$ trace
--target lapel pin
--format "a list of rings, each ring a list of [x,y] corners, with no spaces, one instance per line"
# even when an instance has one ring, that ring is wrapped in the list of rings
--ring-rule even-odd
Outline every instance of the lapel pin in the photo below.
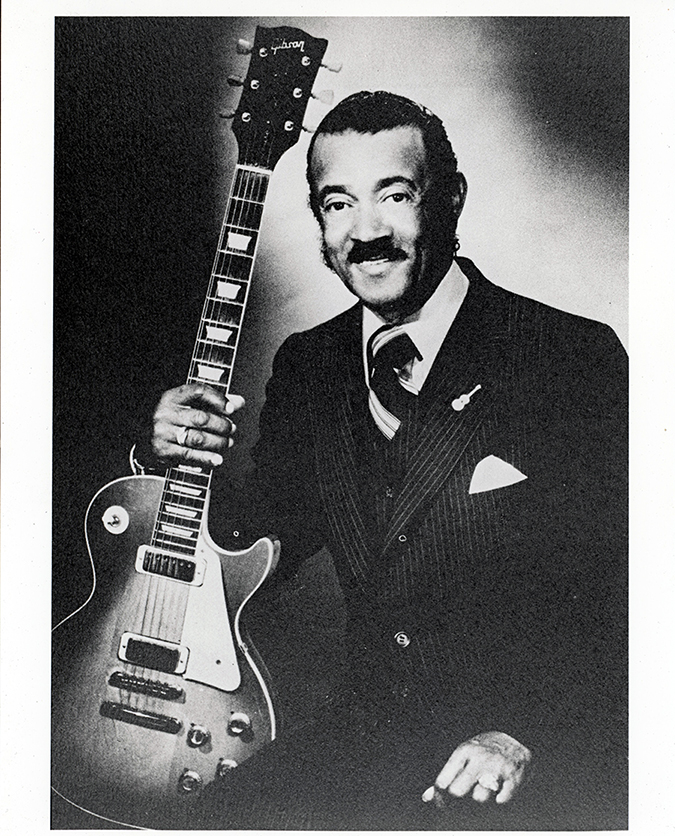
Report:
[[[457,398],[452,401],[451,406],[455,411],[459,411],[463,410],[466,405],[469,404],[470,399],[476,392],[482,388],[479,383],[470,393],[461,395]]]

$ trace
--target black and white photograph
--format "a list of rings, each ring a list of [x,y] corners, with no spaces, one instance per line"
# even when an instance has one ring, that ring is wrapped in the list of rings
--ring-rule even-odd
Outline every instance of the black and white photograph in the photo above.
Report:
[[[654,687],[645,707],[640,682],[662,651],[635,642],[666,630],[656,605],[672,582],[672,569],[661,572],[660,534],[636,514],[634,478],[649,485],[654,516],[663,518],[669,491],[656,487],[665,443],[632,418],[629,479],[629,348],[632,403],[653,391],[653,425],[666,397],[643,366],[635,312],[650,311],[656,338],[668,307],[634,296],[646,198],[667,190],[667,171],[644,184],[641,138],[659,134],[635,78],[644,56],[644,21],[626,13],[487,14],[353,14],[233,16],[209,3],[209,13],[54,13],[51,22],[51,280],[41,278],[36,317],[50,316],[51,337],[42,337],[48,370],[47,501],[36,487],[33,506],[45,517],[47,553],[37,553],[26,533],[24,564],[42,577],[34,599],[12,596],[15,622],[35,611],[40,681],[21,711],[39,698],[39,830],[467,831],[664,833],[667,771],[656,767],[656,750],[668,740],[667,694]],[[634,797],[654,785],[651,825],[641,828],[644,805]],[[11,303],[23,275],[11,259]]]

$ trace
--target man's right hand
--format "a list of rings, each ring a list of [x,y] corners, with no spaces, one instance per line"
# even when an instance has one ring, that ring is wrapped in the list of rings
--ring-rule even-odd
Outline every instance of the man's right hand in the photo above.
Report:
[[[202,384],[187,384],[164,392],[153,415],[153,429],[150,446],[153,455],[163,466],[175,466],[181,464],[219,466],[223,461],[223,452],[234,443],[232,436],[237,429],[231,416],[245,404],[241,396],[231,394],[226,397],[215,389]]]

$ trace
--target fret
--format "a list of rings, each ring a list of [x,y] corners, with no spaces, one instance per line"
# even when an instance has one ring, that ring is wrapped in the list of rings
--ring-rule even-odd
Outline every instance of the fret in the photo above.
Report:
[[[236,254],[220,248],[217,252],[213,269],[213,274],[224,277],[244,281],[248,281],[252,267],[252,256]]]
[[[262,170],[257,170],[238,165],[236,171],[232,188],[232,197],[237,198],[245,198],[261,203],[265,202],[271,172],[267,173]]]
[[[161,529],[171,533],[176,529],[181,532],[180,536],[197,536],[201,523],[201,519],[197,519],[178,517],[175,515],[168,514],[164,511],[160,510],[158,518]]]
[[[168,487],[169,492],[178,494],[182,496],[189,497],[197,501],[202,501],[198,499],[204,492],[203,490],[187,486],[173,482],[169,482]]]
[[[169,469],[169,477],[177,482],[191,485],[195,487],[202,485],[204,489],[208,489],[210,482],[210,478],[209,474],[204,472],[200,467],[182,464]]]
[[[236,329],[232,328],[224,328],[207,325],[206,324],[202,332],[203,336],[198,337],[198,341],[205,344],[217,345],[230,343],[233,337],[236,339]]]
[[[226,220],[226,224],[230,226],[250,229],[257,232],[260,229],[262,217],[263,203],[246,198],[232,198],[229,205]]]
[[[226,300],[242,306],[245,295],[246,286],[223,280],[230,277],[214,274],[214,278],[216,279],[215,294],[211,294],[206,298],[216,301]]]
[[[199,516],[199,512],[196,510],[184,508],[176,505],[167,503],[159,513],[162,514],[181,517],[188,519],[195,519]]]
[[[252,259],[257,245],[257,230],[251,230],[239,225],[225,227],[224,239],[225,247],[223,251],[229,255],[236,255],[245,256]]]
[[[217,320],[212,320],[207,317],[203,317],[198,338],[223,342],[229,342],[233,335],[235,340],[239,327],[237,323],[230,322],[226,324]]]
[[[220,343],[203,342],[198,339],[193,354],[193,362],[203,362],[209,365],[216,366],[222,368],[231,366],[234,358],[234,348],[225,346]]]
[[[224,248],[219,249],[219,253],[230,258],[235,256],[239,259],[248,259],[247,266],[250,267],[253,259],[253,254],[250,255],[244,252],[248,247],[248,242],[239,242],[230,248],[229,245],[229,232],[228,235],[228,245]],[[248,236],[240,236],[240,238],[245,238]],[[238,270],[240,265],[237,265]]]
[[[238,329],[242,320],[243,312],[243,305],[226,303],[219,299],[207,296],[202,323],[214,323],[218,327]]]
[[[228,381],[231,369],[227,368],[220,368],[204,363],[198,363],[196,366],[196,372],[191,372],[190,376],[194,382],[206,382],[216,384],[224,384],[223,376],[228,374]]]
[[[252,198],[253,197],[247,196],[248,197],[232,195],[230,199],[231,202],[241,202],[253,206],[264,206],[264,201]]]
[[[168,534],[172,537],[179,537],[188,540],[196,539],[198,531],[185,528],[180,526],[167,524],[168,523],[160,523],[160,529],[164,534]]]
[[[170,514],[175,513],[179,512],[172,509],[179,509],[181,514],[185,514],[195,519],[203,515],[205,508],[205,502],[195,503],[192,499],[172,493],[165,496],[160,507],[160,514],[165,512]]]
[[[161,549],[165,551],[187,556],[195,556],[195,543],[188,544],[184,542],[178,541],[166,536],[158,535],[153,539],[152,548]]]

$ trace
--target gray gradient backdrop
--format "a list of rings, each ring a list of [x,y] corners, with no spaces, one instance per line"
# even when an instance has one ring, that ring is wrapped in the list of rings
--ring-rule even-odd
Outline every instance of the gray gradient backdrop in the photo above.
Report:
[[[388,89],[422,102],[442,117],[470,187],[459,229],[461,249],[495,283],[572,312],[609,323],[627,342],[629,25],[627,18],[57,18],[55,46],[54,502],[54,622],[83,601],[89,587],[89,568],[81,524],[90,498],[104,483],[127,473],[127,452],[163,390],[184,381],[236,155],[236,144],[226,121],[217,114],[236,105],[237,94],[225,83],[228,73],[245,75],[247,59],[235,53],[236,37],[252,38],[256,24],[297,26],[330,42],[326,58],[345,65],[339,75],[322,70],[315,88],[333,88],[336,101],[360,89]],[[281,159],[271,183],[251,297],[233,385],[249,402],[228,467],[236,474],[246,467],[274,351],[286,335],[330,317],[352,303],[352,298],[320,260],[318,230],[308,208],[304,172],[308,135]],[[324,556],[281,599],[271,643],[288,651],[276,672],[283,682],[298,681],[308,664],[316,674],[301,693],[307,711],[332,681],[338,664],[339,601],[331,568]],[[306,121],[317,124],[326,108],[313,101]],[[303,640],[309,628],[318,642],[313,655]]]

